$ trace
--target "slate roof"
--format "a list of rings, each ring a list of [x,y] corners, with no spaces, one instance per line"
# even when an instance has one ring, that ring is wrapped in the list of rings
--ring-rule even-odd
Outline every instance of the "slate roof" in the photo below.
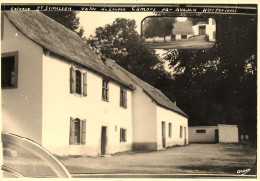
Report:
[[[185,34],[183,35],[191,34],[193,35],[194,34],[193,27],[192,29],[193,25],[191,21],[179,21],[173,24],[174,28],[173,27],[172,33],[176,35],[177,34]]]
[[[156,88],[145,82],[136,76],[132,74],[117,64],[112,60],[111,59],[107,59],[106,62],[107,65],[120,79],[130,85],[136,85],[136,84],[142,88],[145,93],[149,96],[159,105],[178,113],[188,118],[188,115],[186,114],[179,108],[168,98],[159,90]]]
[[[94,51],[75,33],[52,19],[37,11],[5,11],[5,14],[12,24],[22,33],[27,37],[52,53],[56,54],[65,58],[72,61],[82,65],[91,70],[100,74],[108,77],[119,83],[124,85],[131,89],[133,88],[121,81],[118,77],[114,75],[112,71],[107,68],[107,67]]]

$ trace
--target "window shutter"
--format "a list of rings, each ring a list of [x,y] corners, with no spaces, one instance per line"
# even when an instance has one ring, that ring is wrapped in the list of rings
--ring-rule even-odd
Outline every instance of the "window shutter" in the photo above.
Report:
[[[107,81],[107,100],[109,100],[109,81]]]
[[[120,88],[120,107],[122,107],[122,88]]]
[[[120,142],[122,142],[122,128],[120,128]]]
[[[83,96],[87,96],[87,72],[86,72],[84,73],[83,74]]]
[[[70,92],[72,95],[75,91],[75,71],[73,67],[74,66],[71,66],[70,71]]]
[[[124,132],[125,130],[125,143],[127,140],[127,130],[125,128]]]
[[[81,143],[84,144],[86,143],[86,119],[85,119],[83,120],[82,121],[82,130]]]
[[[73,144],[74,142],[75,130],[75,126],[74,121],[72,117],[70,117],[70,144]]]
[[[102,99],[105,99],[105,93],[104,89],[105,85],[104,79],[102,79]]]
[[[127,92],[128,91],[124,90],[124,97],[125,101],[124,99],[125,107],[126,109],[127,107]]]

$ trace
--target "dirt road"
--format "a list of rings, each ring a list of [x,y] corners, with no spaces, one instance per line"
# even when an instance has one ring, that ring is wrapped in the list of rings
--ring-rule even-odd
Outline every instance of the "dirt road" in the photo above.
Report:
[[[131,174],[188,174],[194,173],[207,174],[247,174],[252,175],[256,174],[256,169],[255,165],[256,161],[256,148],[245,145],[237,144],[220,144],[191,144],[187,146],[173,147],[165,150],[150,152],[130,152],[114,154],[110,157],[81,157],[75,158],[69,157],[60,159],[71,173],[108,174],[120,174],[124,173]]]

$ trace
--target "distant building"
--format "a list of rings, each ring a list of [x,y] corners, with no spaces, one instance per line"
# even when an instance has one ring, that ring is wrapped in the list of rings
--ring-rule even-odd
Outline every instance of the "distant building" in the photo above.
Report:
[[[212,142],[210,143],[216,142],[216,143],[220,142],[225,143],[237,143],[239,140],[238,133],[238,129],[237,125],[218,124],[217,126],[189,126],[189,141],[190,143],[194,142],[203,143]]]
[[[209,17],[208,22],[198,22],[197,24],[193,25],[192,21],[178,21],[172,25],[174,27],[172,31],[171,40],[184,40],[194,36],[194,38],[200,36],[201,38],[205,37],[208,41],[215,42],[216,40],[216,24],[214,19],[210,18]]]
[[[199,22],[195,25],[193,26],[194,34],[195,35],[207,35],[208,40],[212,42],[215,42],[216,40],[216,23],[214,19],[209,17],[208,22]]]
[[[183,40],[187,39],[192,36],[194,35],[193,25],[192,21],[178,21],[173,24],[173,28],[171,38],[172,41],[177,40]]]
[[[1,49],[2,57],[1,61],[2,71],[1,81],[2,87],[2,125],[3,131],[13,133],[30,139],[40,144],[57,155],[92,155],[90,156],[109,154],[135,149],[157,150],[167,146],[188,144],[188,116],[158,90],[108,60],[104,63],[85,43],[77,34],[69,30],[62,25],[37,11],[7,11],[3,13],[2,26],[2,45]]]

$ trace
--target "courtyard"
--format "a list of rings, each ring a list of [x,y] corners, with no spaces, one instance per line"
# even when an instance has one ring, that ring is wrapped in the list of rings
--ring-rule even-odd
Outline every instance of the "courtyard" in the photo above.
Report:
[[[118,153],[107,157],[59,157],[60,160],[74,177],[88,177],[97,176],[112,177],[120,174],[125,176],[144,175],[148,176],[153,175],[165,176],[169,175],[177,175],[177,177],[188,175],[223,175],[256,176],[256,147],[243,144],[227,144],[219,143],[217,144],[191,144],[187,146],[179,146],[168,148],[164,150],[149,152],[140,152],[131,151],[122,153]]]

